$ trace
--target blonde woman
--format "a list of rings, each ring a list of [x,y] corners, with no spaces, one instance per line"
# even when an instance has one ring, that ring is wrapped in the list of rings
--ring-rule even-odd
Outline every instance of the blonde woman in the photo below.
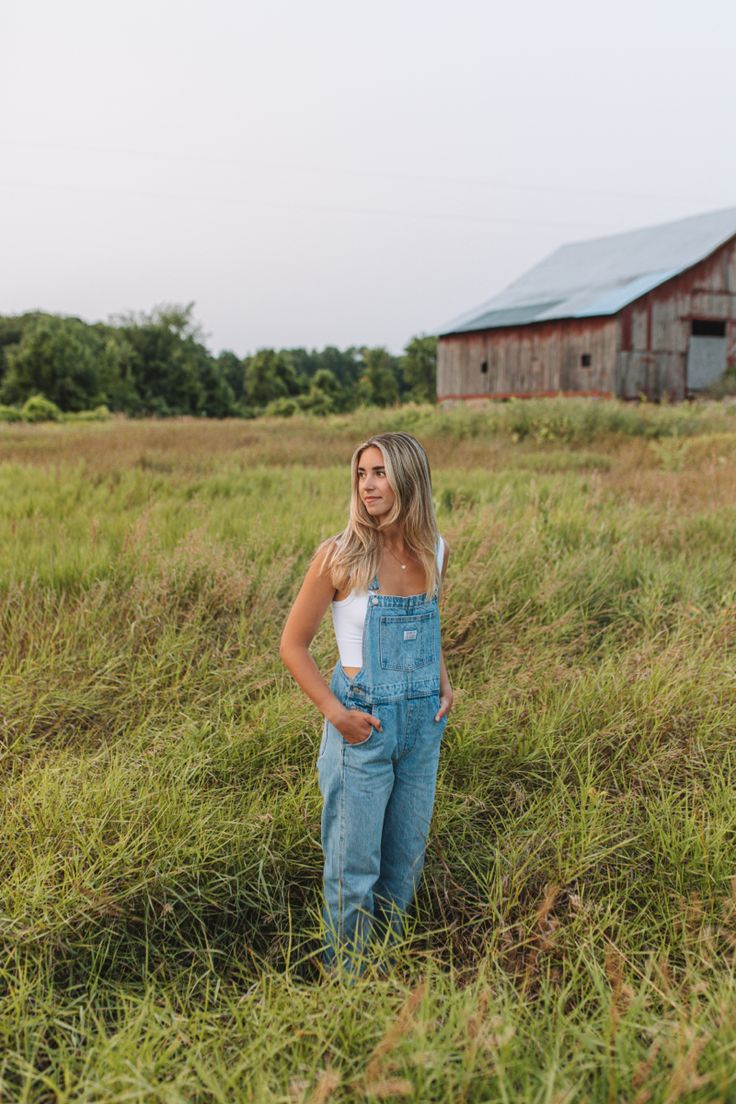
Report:
[[[325,967],[341,964],[351,972],[361,972],[370,934],[385,943],[401,936],[422,868],[433,804],[441,738],[454,698],[441,649],[438,598],[450,551],[438,532],[433,506],[429,464],[422,445],[408,433],[383,433],[359,445],[352,458],[352,491],[348,525],[339,535],[324,542],[316,551],[283,630],[280,655],[297,682],[325,717],[317,765],[323,804],[321,827],[324,864]],[[308,649],[328,606],[331,610],[340,659],[327,686]]]

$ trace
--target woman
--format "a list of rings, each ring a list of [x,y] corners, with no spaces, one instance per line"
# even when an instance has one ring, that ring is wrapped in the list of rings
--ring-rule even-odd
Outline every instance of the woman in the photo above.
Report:
[[[298,683],[326,718],[317,763],[323,803],[325,966],[341,963],[351,972],[360,972],[369,934],[388,943],[403,933],[403,918],[412,901],[421,871],[433,805],[441,737],[454,698],[441,650],[438,597],[450,550],[439,535],[433,506],[429,464],[422,446],[410,434],[392,431],[372,438],[357,447],[352,459],[352,491],[348,527],[318,547],[283,630],[280,655]],[[328,605],[331,609],[340,658],[327,686],[308,650]]]

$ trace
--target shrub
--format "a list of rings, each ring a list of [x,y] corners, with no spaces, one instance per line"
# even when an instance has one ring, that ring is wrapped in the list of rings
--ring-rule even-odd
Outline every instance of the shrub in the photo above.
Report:
[[[308,393],[297,397],[296,401],[298,405],[299,409],[307,413],[323,417],[327,415],[335,412],[335,405],[332,396],[313,384]]]
[[[59,421],[61,418],[61,412],[58,406],[40,394],[36,394],[28,398],[21,409],[21,416],[24,421],[32,423],[47,421]]]
[[[22,420],[22,415],[20,410],[15,407],[0,404],[0,422],[17,422]]]
[[[112,416],[109,409],[104,403],[91,410],[86,410],[77,412],[63,413],[60,419],[65,422],[88,422],[105,421],[109,420]]]
[[[286,397],[280,397],[269,402],[263,412],[268,416],[291,417],[300,409],[294,398]]]

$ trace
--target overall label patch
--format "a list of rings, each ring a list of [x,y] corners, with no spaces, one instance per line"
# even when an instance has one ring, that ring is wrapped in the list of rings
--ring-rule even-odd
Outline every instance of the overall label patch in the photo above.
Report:
[[[417,635],[417,630],[407,630],[409,629],[404,630],[403,637],[404,641],[416,639]]]

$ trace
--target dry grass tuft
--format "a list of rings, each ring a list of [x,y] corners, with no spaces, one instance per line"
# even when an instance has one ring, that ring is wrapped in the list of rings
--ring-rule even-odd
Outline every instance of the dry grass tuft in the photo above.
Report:
[[[321,1071],[317,1077],[317,1081],[313,1090],[308,1099],[308,1104],[325,1104],[337,1090],[341,1083],[341,1078],[339,1073],[330,1067]]]
[[[414,1024],[416,1011],[424,998],[427,988],[427,983],[424,979],[408,995],[395,1019],[389,1026],[380,1041],[372,1051],[367,1064],[364,1077],[364,1084],[373,1083],[379,1079],[385,1064],[387,1056],[392,1052],[400,1040],[410,1032]]]

